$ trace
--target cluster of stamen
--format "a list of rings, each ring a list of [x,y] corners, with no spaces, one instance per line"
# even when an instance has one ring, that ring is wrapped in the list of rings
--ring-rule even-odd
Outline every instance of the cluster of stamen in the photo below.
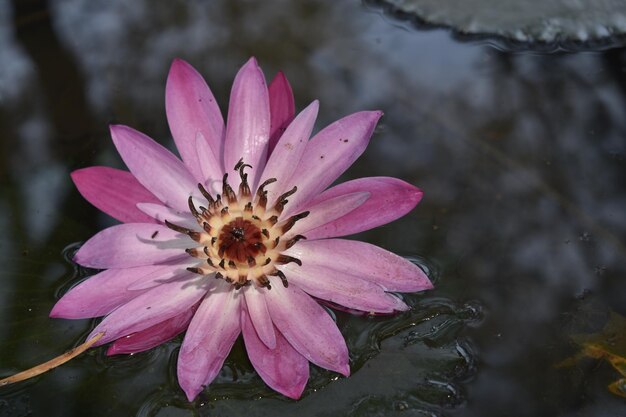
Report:
[[[251,166],[240,160],[234,168],[240,175],[241,181],[237,195],[228,183],[228,174],[224,175],[222,183],[222,195],[218,194],[214,197],[200,183],[198,188],[209,204],[197,208],[191,196],[188,201],[190,211],[203,231],[193,230],[165,221],[166,225],[175,231],[186,234],[192,239],[199,243],[198,247],[190,248],[186,250],[189,255],[203,261],[196,267],[187,268],[189,271],[204,275],[215,274],[216,278],[225,280],[239,289],[253,282],[257,286],[272,289],[268,276],[278,276],[286,288],[288,284],[287,277],[275,266],[292,262],[301,265],[301,260],[281,253],[305,237],[299,234],[288,239],[280,239],[294,226],[297,221],[307,216],[309,212],[302,212],[279,222],[279,217],[288,202],[287,198],[296,192],[296,186],[279,197],[273,207],[267,208],[268,201],[266,187],[277,180],[272,177],[260,185],[253,197],[244,169]]]

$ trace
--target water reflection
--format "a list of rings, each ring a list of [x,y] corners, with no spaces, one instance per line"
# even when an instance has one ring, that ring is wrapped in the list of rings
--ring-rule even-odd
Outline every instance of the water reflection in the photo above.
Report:
[[[443,31],[420,32],[359,4],[283,0],[269,7],[249,1],[168,2],[155,7],[149,2],[26,1],[17,7],[0,0],[0,162],[1,176],[0,225],[6,234],[0,240],[0,312],[0,370],[7,374],[67,349],[89,330],[91,322],[47,319],[58,287],[70,285],[87,272],[73,271],[60,254],[68,244],[86,238],[113,221],[93,210],[70,185],[68,171],[94,164],[122,166],[109,141],[106,125],[112,122],[128,124],[169,145],[170,136],[164,115],[163,97],[166,73],[173,56],[187,59],[205,75],[224,110],[234,71],[252,54],[259,57],[268,78],[280,67],[290,76],[299,109],[316,97],[321,101],[319,128],[342,115],[366,108],[382,108],[386,114],[368,150],[345,177],[384,175],[399,176],[424,188],[426,198],[411,215],[395,223],[363,234],[363,239],[403,254],[420,254],[436,265],[439,277],[434,295],[415,299],[417,315],[376,322],[360,317],[338,316],[354,353],[355,376],[330,383],[331,374],[317,373],[307,397],[297,404],[271,395],[252,372],[242,349],[235,349],[217,384],[195,405],[186,404],[173,375],[177,341],[135,357],[105,359],[98,349],[35,381],[0,394],[0,416],[58,411],[56,415],[181,414],[287,413],[372,415],[413,411],[418,415],[502,416],[515,409],[522,416],[550,415],[580,408],[595,416],[622,404],[606,394],[601,375],[589,374],[596,384],[584,380],[564,382],[550,367],[569,347],[557,320],[571,309],[574,297],[589,289],[607,306],[619,312],[626,300],[622,282],[625,271],[626,198],[624,178],[625,50],[561,55],[508,54],[477,43],[458,43]],[[480,326],[453,313],[430,316],[439,299],[462,311],[478,299],[486,312]],[[475,351],[480,355],[478,374],[464,364],[462,351]],[[367,347],[372,335],[386,335],[380,350]],[[385,334],[383,327],[410,318],[400,329]],[[252,397],[268,397],[261,401],[239,400]],[[447,407],[440,398],[453,398]]]

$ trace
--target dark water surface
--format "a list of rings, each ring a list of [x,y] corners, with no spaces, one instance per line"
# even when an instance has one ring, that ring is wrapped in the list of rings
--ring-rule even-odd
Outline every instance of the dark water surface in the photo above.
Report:
[[[235,72],[252,54],[258,58],[268,79],[281,68],[293,84],[298,110],[316,98],[322,102],[317,129],[346,114],[363,109],[380,109],[386,112],[369,148],[344,177],[389,175],[401,178],[422,187],[426,198],[408,217],[357,237],[407,256],[427,269],[437,285],[435,291],[405,297],[414,310],[392,318],[372,318],[335,314],[351,352],[353,376],[346,379],[316,368],[302,401],[290,401],[266,388],[247,360],[242,344],[237,343],[218,379],[193,403],[187,403],[174,375],[180,338],[141,355],[108,358],[100,347],[41,377],[0,390],[0,416],[340,416],[626,416],[626,401],[605,389],[620,375],[604,361],[586,359],[564,369],[553,366],[577,352],[569,337],[575,332],[600,329],[610,311],[626,315],[626,50],[617,47],[574,53],[506,52],[486,40],[457,40],[445,29],[419,30],[368,3],[319,1],[113,1],[61,0],[52,2],[0,0],[0,272],[0,376],[37,364],[78,344],[96,321],[48,319],[48,312],[61,294],[89,273],[68,261],[79,243],[114,221],[84,202],[68,178],[71,170],[92,165],[122,166],[108,135],[108,123],[128,124],[171,146],[164,110],[165,78],[173,57],[185,58],[205,76],[224,111]]]

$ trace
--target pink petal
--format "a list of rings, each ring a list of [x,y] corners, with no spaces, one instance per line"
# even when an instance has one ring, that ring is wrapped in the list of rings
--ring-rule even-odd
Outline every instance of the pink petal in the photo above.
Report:
[[[220,178],[223,171],[221,164],[224,128],[224,123],[220,110],[214,97],[202,76],[188,63],[180,59],[175,59],[171,66],[166,85],[166,110],[168,122],[177,147],[184,162],[197,181],[204,182],[208,173],[215,178]],[[209,145],[199,156],[196,146],[196,137],[200,137]],[[210,162],[207,166],[212,167],[211,173],[203,172],[200,168],[200,158]]]
[[[349,308],[372,313],[391,313],[395,311],[405,311],[410,308],[398,298],[384,292],[383,288],[372,282],[362,279],[358,275],[345,272],[339,272],[325,266],[313,265],[303,262],[302,267],[292,264],[284,265],[279,268],[284,272],[289,282],[295,284],[301,289],[314,297],[330,301]]]
[[[255,59],[251,58],[239,71],[234,81],[231,93],[226,132],[226,139],[224,153],[225,170],[229,174],[241,158],[253,167],[246,170],[251,188],[255,189],[259,175],[263,170],[267,157],[267,149],[269,140],[270,124],[270,113],[268,93],[263,74]],[[229,179],[231,185],[236,190],[240,182],[238,175],[232,175]]]
[[[136,206],[137,202],[159,202],[157,198],[140,184],[130,172],[115,169],[113,168],[96,166],[77,170],[71,173],[71,177],[82,196],[97,208],[121,222],[154,222],[154,220],[137,210]]]
[[[326,239],[328,240],[300,241],[284,253],[302,260],[303,267],[324,267],[330,270],[329,275],[351,274],[380,285],[387,291],[413,292],[425,290],[433,288],[432,284],[424,272],[417,266],[405,259],[381,248],[364,242],[339,239]]]
[[[355,234],[390,222],[403,216],[412,210],[419,202],[423,195],[422,191],[410,184],[395,178],[385,177],[371,177],[348,181],[328,189],[308,203],[307,206],[317,204],[322,201],[350,193],[361,192],[370,192],[370,198],[362,205],[353,211],[340,218],[307,232],[307,237],[311,240]]]
[[[188,211],[184,212],[180,212],[158,203],[137,203],[137,208],[154,220],[156,220],[160,223],[163,224],[166,220],[177,225],[191,229],[200,231],[199,225],[195,218]]]
[[[323,201],[313,206],[309,207],[310,213],[306,218],[297,221],[294,227],[285,234],[285,240],[298,234],[303,234],[308,238],[307,232],[320,226],[344,216],[360,206],[369,198],[370,194],[366,192],[358,192],[356,193],[343,195]]]
[[[126,303],[141,294],[148,288],[155,285],[162,281],[173,279],[187,273],[184,265],[158,265],[119,269],[110,269],[99,273],[90,277],[69,290],[55,305],[50,313],[50,317],[77,319],[96,317],[106,315],[121,305]]]
[[[208,191],[214,196],[219,193],[222,194],[222,180],[224,173],[220,160],[219,164],[210,158],[205,158],[203,155],[211,152],[208,142],[204,139],[203,135],[199,133],[196,138],[196,148],[203,179],[199,182],[203,184]]]
[[[319,107],[319,103],[315,100],[297,116],[289,125],[284,133],[280,138],[278,145],[270,156],[266,166],[261,177],[260,183],[270,178],[275,178],[278,180],[266,188],[268,192],[268,206],[271,207],[276,201],[277,197],[285,191],[284,188],[290,180],[300,160],[308,142],[316,119]]]
[[[270,83],[268,88],[271,119],[270,128],[269,154],[272,153],[280,137],[294,117],[295,113],[295,101],[291,86],[283,72],[280,70]]]
[[[106,355],[127,354],[131,354],[148,350],[170,340],[185,330],[192,318],[195,310],[192,308],[178,315],[138,332],[126,336],[116,340],[107,350]]]
[[[98,341],[97,346],[130,334],[141,331],[187,311],[206,294],[211,278],[188,273],[176,281],[168,282],[153,288],[133,299],[115,310],[103,319],[101,323],[95,328],[87,338],[89,339],[100,332],[105,332],[104,336]]]
[[[285,289],[280,280],[272,276],[271,281],[272,289],[265,294],[267,304],[273,322],[279,331],[296,350],[308,360],[321,367],[338,372],[344,375],[349,376],[348,351],[344,339],[336,325],[328,313],[311,298],[295,285],[290,285]]]
[[[114,143],[120,155],[130,170],[140,183],[154,194],[160,200],[167,205],[178,210],[184,211],[188,209],[187,199],[191,195],[199,195],[197,188],[197,182],[181,161],[165,148],[145,135],[126,126],[116,125],[110,127]]]
[[[128,223],[110,227],[101,231],[88,240],[78,251],[74,257],[74,261],[83,266],[100,269],[115,268],[123,268],[168,263],[187,256],[183,249],[198,246],[195,242],[186,236],[158,224],[140,223]]]
[[[242,298],[238,292],[232,290],[232,286],[224,282],[219,282],[201,303],[190,324],[180,350],[177,370],[179,383],[191,402],[217,375],[240,332],[240,302]]]
[[[276,338],[273,325],[267,307],[264,296],[262,293],[266,291],[265,289],[252,286],[245,288],[244,294],[248,313],[260,340],[270,349],[274,349],[276,346]]]
[[[322,130],[309,141],[302,158],[287,189],[296,184],[298,191],[292,196],[284,214],[286,216],[299,212],[308,201],[326,188],[342,174],[365,150],[376,124],[382,113],[378,111],[369,111],[352,114],[337,121]]]
[[[241,311],[241,323],[244,341],[249,359],[257,372],[269,387],[292,399],[299,399],[309,378],[309,365],[307,360],[293,348],[280,332],[276,331],[276,345],[275,349],[270,349],[261,341],[249,316],[246,311]]]

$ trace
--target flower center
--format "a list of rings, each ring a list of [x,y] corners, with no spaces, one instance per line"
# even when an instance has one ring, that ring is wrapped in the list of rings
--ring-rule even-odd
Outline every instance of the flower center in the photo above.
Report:
[[[197,221],[202,231],[193,230],[165,221],[166,225],[173,230],[186,234],[200,245],[186,250],[189,255],[199,260],[198,266],[186,268],[192,272],[204,275],[214,274],[216,278],[222,278],[231,283],[238,289],[251,283],[261,287],[271,288],[268,276],[279,276],[284,286],[288,285],[286,276],[275,266],[292,262],[301,264],[300,260],[281,253],[305,237],[300,235],[288,236],[287,234],[297,221],[307,216],[310,212],[302,212],[279,222],[279,217],[288,202],[287,198],[296,192],[296,187],[280,196],[272,208],[267,208],[267,192],[264,188],[277,180],[272,177],[259,186],[255,196],[252,196],[244,169],[249,166],[240,161],[234,168],[239,172],[241,182],[237,195],[229,185],[225,174],[222,183],[222,195],[217,194],[215,198],[201,184],[197,185],[208,204],[197,208],[192,197],[188,198],[190,211]]]

